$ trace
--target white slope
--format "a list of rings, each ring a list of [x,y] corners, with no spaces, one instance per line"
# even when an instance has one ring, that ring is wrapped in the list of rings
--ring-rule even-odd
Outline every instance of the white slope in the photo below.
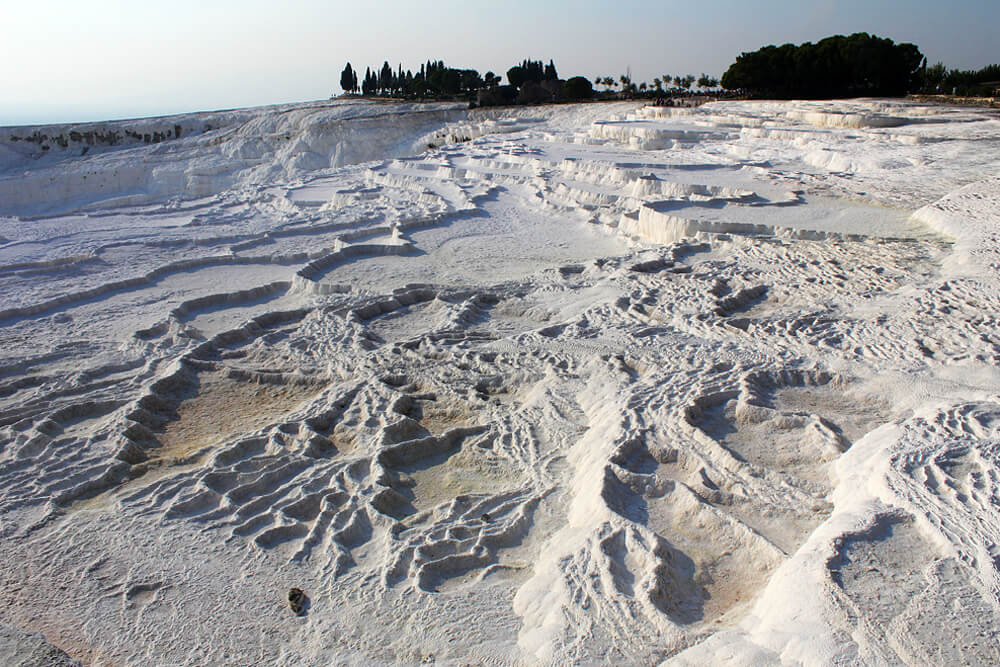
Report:
[[[988,113],[871,99],[844,102],[718,103],[691,110],[618,103],[469,111],[452,105],[330,102],[79,126],[0,129],[0,624],[0,655],[62,650],[87,665],[320,664],[990,664],[1000,661],[1000,441],[999,120]],[[302,616],[286,603],[292,586],[307,595]]]

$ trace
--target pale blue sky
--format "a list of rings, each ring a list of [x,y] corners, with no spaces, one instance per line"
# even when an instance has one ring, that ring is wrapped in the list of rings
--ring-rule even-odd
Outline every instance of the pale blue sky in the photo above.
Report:
[[[931,62],[942,61],[950,67],[975,68],[1000,61],[996,35],[1000,20],[1000,0],[726,0],[677,1],[461,0],[366,0],[359,2],[308,0],[172,0],[168,2],[109,0],[5,0],[0,7],[0,125],[119,118],[320,99],[339,92],[339,74],[348,59],[357,68],[388,62],[414,69],[429,58],[500,74],[523,58],[554,59],[560,75],[617,76],[630,68],[636,82],[664,74],[721,74],[739,53],[772,43],[815,41],[829,35],[863,31],[918,45]]]

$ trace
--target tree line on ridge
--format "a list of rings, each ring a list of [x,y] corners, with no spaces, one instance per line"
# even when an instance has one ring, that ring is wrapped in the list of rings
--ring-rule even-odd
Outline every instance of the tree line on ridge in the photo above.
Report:
[[[863,32],[847,36],[835,35],[814,43],[771,45],[739,55],[720,80],[706,74],[668,75],[654,78],[652,84],[633,82],[630,75],[610,76],[560,78],[553,61],[525,59],[506,70],[507,85],[502,85],[502,76],[490,71],[481,76],[476,69],[448,67],[442,60],[428,60],[416,71],[391,66],[386,60],[381,67],[367,67],[362,77],[348,62],[341,74],[340,85],[345,92],[368,96],[413,99],[467,99],[474,105],[523,104],[598,99],[686,97],[696,90],[729,97],[822,99],[856,97],[896,97],[915,92],[991,96],[1000,86],[1000,65],[991,65],[979,70],[949,70],[941,63],[930,66],[916,44],[896,42]],[[595,92],[594,84],[605,88]]]

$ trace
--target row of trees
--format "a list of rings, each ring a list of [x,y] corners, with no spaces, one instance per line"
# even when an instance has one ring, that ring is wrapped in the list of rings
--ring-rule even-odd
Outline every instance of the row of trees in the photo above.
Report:
[[[458,69],[445,66],[443,61],[437,60],[422,64],[419,71],[415,73],[410,70],[404,71],[401,64],[395,71],[386,60],[380,69],[367,68],[364,77],[359,82],[358,75],[348,61],[341,75],[341,87],[344,91],[372,96],[401,97],[411,98],[441,96],[460,96],[470,94],[484,87],[490,87],[499,84],[500,77],[489,71],[482,77],[475,69]]]
[[[925,61],[917,46],[908,43],[896,44],[891,40],[863,33],[856,33],[847,37],[840,35],[829,37],[814,44],[766,46],[756,51],[741,54],[722,77],[721,83],[726,89],[742,91],[750,96],[780,98],[835,98],[865,96],[898,96],[917,89],[921,82],[921,68]]]
[[[361,79],[350,63],[346,64],[340,79],[341,88],[348,93],[360,93],[369,96],[416,98],[477,98],[478,103],[490,105],[503,104],[522,104],[557,101],[591,99],[594,93],[590,81],[583,77],[573,77],[566,81],[561,80],[552,59],[546,65],[540,60],[526,59],[506,71],[509,85],[501,86],[501,77],[491,71],[482,76],[475,69],[459,69],[446,66],[443,61],[429,61],[423,64],[418,72],[403,69],[401,65],[394,70],[387,61],[379,68],[368,67]]]
[[[526,83],[530,82],[539,83],[543,81],[554,81],[559,79],[556,69],[551,59],[548,65],[543,66],[542,61],[534,61],[527,59],[507,70],[507,75],[508,83],[513,86],[520,87]]]
[[[613,77],[595,77],[595,84],[605,86],[606,91],[612,89],[621,84],[621,93],[640,96],[646,94],[659,96],[665,95],[688,93],[697,81],[697,88],[705,90],[718,88],[719,80],[703,73],[698,78],[691,74],[674,76],[667,74],[653,79],[652,86],[644,82],[634,83],[628,74],[621,74],[617,80]]]
[[[866,96],[896,96],[915,91],[991,97],[1000,86],[1000,63],[977,70],[947,69],[942,62],[929,66],[915,44],[899,44],[864,32],[848,36],[836,35],[815,43],[772,45],[740,55],[720,80],[703,73],[698,78],[691,74],[656,77],[651,84],[633,82],[629,74],[595,77],[594,83],[605,87],[602,97],[613,93],[637,97],[649,97],[690,93],[694,86],[704,91],[720,87],[753,97],[794,98],[828,98]],[[509,86],[501,86],[501,77],[491,71],[482,76],[476,70],[447,67],[442,60],[425,62],[417,72],[392,68],[386,60],[380,68],[367,68],[362,80],[348,62],[339,79],[343,91],[368,95],[414,98],[435,97],[473,97],[476,93],[489,104],[500,104],[589,99],[595,95],[590,81],[580,76],[561,81],[553,61],[526,59],[506,71]]]
[[[925,66],[921,72],[922,84],[921,91],[925,93],[935,93],[956,94],[964,96],[992,96],[1000,86],[1000,64],[989,65],[979,70],[971,70],[947,69],[943,63],[939,62],[931,66]]]
[[[475,93],[489,104],[507,104],[590,99],[595,95],[592,82],[584,77],[574,76],[563,82],[552,59],[546,64],[541,60],[524,59],[506,71],[508,86],[501,86],[501,77],[491,71],[480,77],[476,70],[447,67],[443,61],[428,61],[415,73],[400,66],[394,70],[386,60],[380,68],[367,68],[362,79],[348,62],[341,74],[340,85],[345,92],[376,96],[413,98],[436,97],[471,97]],[[635,85],[628,74],[620,75],[621,94],[633,96],[653,96],[679,94],[690,90],[695,83],[702,89],[713,89],[718,87],[720,81],[703,73],[699,78],[692,75],[666,75],[654,78],[652,86],[644,82]],[[605,86],[605,96],[618,86],[615,77],[596,77],[595,83]]]
[[[442,60],[424,63],[418,72],[404,71],[401,64],[395,72],[387,61],[379,69],[366,68],[366,72],[359,85],[358,76],[348,61],[341,75],[341,87],[345,92],[362,93],[366,95],[411,97],[421,97],[431,95],[459,96],[486,88],[494,88],[500,84],[502,78],[491,71],[481,77],[475,69],[458,69],[445,66]],[[552,60],[546,65],[541,61],[527,59],[507,70],[507,79],[511,85],[519,88],[528,83],[540,83],[544,81],[559,81],[558,73]]]

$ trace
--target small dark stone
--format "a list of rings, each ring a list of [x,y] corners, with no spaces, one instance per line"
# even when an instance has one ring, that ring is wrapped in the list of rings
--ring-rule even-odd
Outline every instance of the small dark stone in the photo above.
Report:
[[[304,592],[300,588],[292,587],[288,593],[288,603],[291,609],[296,615],[301,616],[305,614],[305,606],[307,598]]]

